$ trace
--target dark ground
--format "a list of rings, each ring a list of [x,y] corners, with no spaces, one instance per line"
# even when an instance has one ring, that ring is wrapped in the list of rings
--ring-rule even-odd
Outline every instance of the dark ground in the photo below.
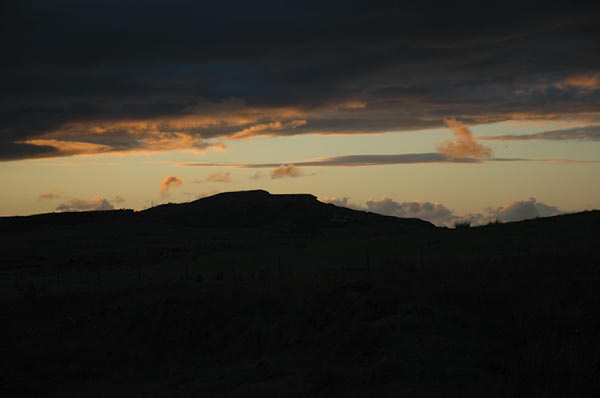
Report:
[[[75,397],[151,396],[200,397],[338,397],[597,397],[600,390],[600,255],[597,247],[600,211],[519,222],[453,230],[434,228],[428,223],[362,214],[321,204],[305,196],[284,198],[255,193],[237,198],[228,196],[217,201],[158,208],[145,213],[109,212],[0,219],[2,267],[0,271],[0,395],[4,397],[38,396]],[[270,204],[257,208],[260,196]],[[235,209],[223,216],[222,208]],[[219,211],[225,224],[219,227]]]

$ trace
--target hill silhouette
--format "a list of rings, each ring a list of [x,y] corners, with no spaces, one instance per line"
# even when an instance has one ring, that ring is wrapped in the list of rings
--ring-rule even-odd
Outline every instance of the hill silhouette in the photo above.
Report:
[[[338,225],[355,226],[359,225],[373,227],[390,228],[405,232],[415,232],[435,228],[430,222],[412,218],[399,218],[359,211],[320,202],[313,194],[272,194],[263,190],[252,190],[222,193],[187,203],[161,205],[141,212],[140,218],[170,224],[203,226],[241,226],[245,227],[274,226],[286,227],[296,230],[309,230]]]
[[[272,227],[288,231],[313,233],[325,227],[363,227],[401,232],[415,232],[429,230],[435,228],[432,223],[414,218],[399,218],[344,208],[318,201],[315,196],[308,194],[272,194],[263,190],[253,190],[221,193],[186,203],[176,204],[170,203],[157,206],[143,211],[120,210],[54,213],[42,214],[23,217],[8,217],[0,218],[0,229],[8,230],[12,229],[31,228],[43,225],[111,224],[126,223],[175,225],[200,228],[205,227],[219,228],[238,227]]]

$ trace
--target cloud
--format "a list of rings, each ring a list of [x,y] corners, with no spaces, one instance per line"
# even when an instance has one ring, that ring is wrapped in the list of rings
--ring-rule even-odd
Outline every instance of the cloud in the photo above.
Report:
[[[445,225],[451,222],[455,217],[452,211],[443,205],[444,204],[419,201],[405,202],[397,202],[390,198],[382,198],[380,199],[370,199],[366,202],[367,208],[371,212],[405,218],[418,218],[429,221],[437,225]]]
[[[347,197],[340,198],[334,197],[326,197],[320,200],[323,201],[321,202],[333,204],[337,206],[349,208],[357,210],[367,210],[364,208],[357,204],[349,202],[349,198]]]
[[[569,88],[573,88],[580,89],[586,91],[592,91],[600,89],[600,73],[595,73],[593,74],[581,74],[569,76],[563,80],[556,83],[555,87],[561,90],[568,90]]]
[[[48,200],[58,199],[62,197],[59,193],[53,191],[51,192],[44,193],[39,196],[39,199]]]
[[[292,164],[281,164],[271,172],[271,179],[277,179],[287,177],[293,177],[291,178],[299,177],[303,175],[302,171],[296,166]]]
[[[223,173],[221,172],[214,172],[216,173],[209,174],[206,178],[205,180],[209,182],[218,182],[227,183],[231,182],[230,172]]]
[[[112,201],[115,203],[122,203],[126,201],[126,199],[125,199],[119,195],[115,196]]]
[[[287,129],[295,129],[295,128],[306,124],[306,120],[293,120],[286,123],[279,121],[268,123],[263,123],[254,125],[237,132],[230,136],[231,139],[237,139],[248,138],[253,136],[266,135],[272,134],[276,131]]]
[[[460,221],[468,221],[475,226],[487,224],[494,221],[511,222],[531,219],[539,217],[548,217],[566,213],[555,206],[548,205],[542,202],[538,202],[534,197],[527,200],[519,201],[510,201],[507,205],[494,208],[488,208],[482,213],[469,214],[453,218],[451,223],[445,223],[446,226],[451,226]]]
[[[71,199],[66,202],[60,204],[56,207],[56,211],[63,212],[84,211],[107,210],[113,210],[114,208],[112,204],[108,201],[100,196],[95,197],[90,199],[84,198],[77,198]]]
[[[46,1],[11,2],[3,10],[3,29],[20,35],[1,35],[4,73],[0,77],[0,160],[144,151],[187,150],[197,152],[224,149],[223,140],[248,138],[260,135],[285,136],[301,134],[372,134],[444,127],[444,120],[454,118],[468,125],[515,119],[577,120],[585,113],[599,113],[600,105],[597,84],[600,55],[596,47],[600,36],[597,5],[567,5],[538,7],[521,3],[517,14],[512,7],[480,7],[460,6],[436,9],[420,3],[407,8],[370,4],[314,4],[259,5],[176,1],[172,8],[152,1],[140,10],[137,2],[123,1],[113,8],[98,0],[69,3],[68,14],[63,7],[48,7]]]
[[[557,158],[549,158],[545,159],[540,159],[539,161],[562,164],[583,164],[596,163],[600,163],[600,161],[596,160],[577,160],[573,159]]]
[[[525,201],[512,201],[507,205],[493,209],[487,209],[488,216],[504,221],[516,221],[535,218],[538,217],[545,217],[557,215],[564,213],[554,206],[551,206],[541,202],[537,202],[535,198],[530,198]]]
[[[458,215],[452,210],[443,204],[419,200],[400,202],[388,197],[377,199],[369,199],[364,206],[350,202],[349,198],[326,197],[321,201],[344,207],[386,215],[404,218],[417,218],[429,221],[438,226],[453,227],[456,222],[468,221],[474,226],[484,225],[497,220],[505,222],[518,221],[540,217],[547,217],[566,213],[556,207],[538,201],[534,198],[522,201],[511,201],[507,205],[495,208],[487,208],[481,213]]]
[[[112,153],[114,154],[145,153],[161,151],[180,150],[203,154],[209,149],[219,152],[226,150],[226,145],[220,142],[214,143],[206,141],[199,137],[193,137],[192,135],[178,132],[158,132],[151,130],[141,132],[137,130],[122,130],[117,133],[107,130],[103,132],[98,126],[89,126],[82,129],[98,130],[92,135],[78,134],[65,130],[50,132],[37,139],[32,139],[15,143],[21,145],[27,145],[33,148],[48,148],[48,150],[40,152],[34,158],[72,156],[77,155],[92,155]],[[73,138],[83,139],[88,141],[72,141]]]
[[[600,125],[591,125],[593,126],[577,127],[546,131],[534,134],[512,135],[501,135],[486,137],[477,137],[478,140],[483,141],[516,141],[539,140],[564,141],[569,140],[579,140],[600,141]]]
[[[266,177],[268,176],[264,173],[260,171],[258,171],[250,176],[249,178],[255,180],[261,179]]]
[[[448,127],[454,131],[455,135],[455,141],[448,140],[438,145],[437,149],[442,154],[452,158],[466,158],[471,157],[477,159],[487,159],[492,157],[492,150],[475,141],[472,136],[471,131],[465,126],[459,122],[453,119],[447,119],[445,122]]]
[[[406,164],[429,163],[477,163],[482,160],[470,158],[451,158],[439,153],[423,153],[419,154],[376,154],[354,155],[345,155],[339,156],[318,158],[290,163],[298,167],[345,167]],[[183,163],[182,166],[188,166],[252,168],[277,168],[282,165],[278,163],[233,164],[221,163],[214,163],[204,162],[202,163]],[[488,160],[516,161],[525,159],[501,159],[496,158]]]
[[[64,141],[52,139],[32,139],[23,142],[19,142],[19,144],[23,144],[32,145],[40,147],[46,147],[53,148],[52,156],[65,156],[80,155],[99,154],[112,151],[110,146],[96,143],[84,142]]]
[[[471,157],[459,158],[455,158],[439,153],[417,153],[415,154],[396,154],[382,155],[376,154],[354,155],[345,155],[330,157],[318,158],[309,160],[289,162],[288,164],[292,164],[297,167],[351,167],[408,164],[436,164],[434,163],[447,164],[453,163],[460,164],[477,164],[485,162],[543,162],[568,164],[575,163],[596,163],[599,161],[591,160],[583,160],[560,158],[542,158],[538,159],[520,158],[498,158],[498,157],[483,159],[479,159]],[[204,162],[200,163],[182,163],[178,166],[191,167],[220,167],[243,168],[251,169],[258,168],[277,168],[281,167],[281,163],[221,163]],[[250,176],[251,179],[259,179],[265,176],[260,171]],[[202,181],[194,180],[194,184]]]
[[[162,196],[167,196],[169,193],[170,188],[174,188],[178,187],[182,185],[182,179],[176,176],[166,176],[159,184],[159,190]]]

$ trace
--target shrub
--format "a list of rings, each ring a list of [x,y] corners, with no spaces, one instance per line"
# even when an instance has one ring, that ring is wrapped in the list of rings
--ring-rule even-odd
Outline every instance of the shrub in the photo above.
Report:
[[[455,229],[461,229],[468,228],[471,226],[471,222],[470,220],[466,220],[464,221],[460,221],[455,223],[454,226]]]

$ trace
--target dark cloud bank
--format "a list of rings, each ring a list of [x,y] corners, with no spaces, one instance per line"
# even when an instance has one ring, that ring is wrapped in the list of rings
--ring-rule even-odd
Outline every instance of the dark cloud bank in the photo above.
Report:
[[[106,1],[54,1],[6,2],[2,4],[0,96],[0,160],[121,151],[188,149],[199,151],[224,148],[221,140],[263,135],[375,133],[443,126],[447,117],[469,124],[515,119],[586,118],[596,123],[600,102],[597,73],[600,69],[600,30],[598,6],[561,5],[487,4],[460,7],[449,3],[443,7],[399,3],[396,7],[383,7],[367,2],[318,3],[296,2],[148,2]]]

